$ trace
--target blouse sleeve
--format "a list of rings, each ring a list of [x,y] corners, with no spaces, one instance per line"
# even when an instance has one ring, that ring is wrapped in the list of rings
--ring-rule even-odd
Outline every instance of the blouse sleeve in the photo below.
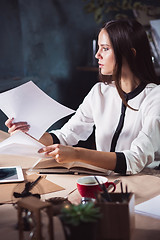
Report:
[[[142,128],[134,141],[132,142],[131,147],[129,150],[124,150],[123,152],[126,158],[127,169],[127,173],[131,174],[135,174],[143,170],[143,168],[151,163],[155,160],[156,155],[160,155],[160,96],[160,86],[157,86],[148,95],[145,100],[142,104],[140,111],[142,111]]]
[[[61,129],[51,131],[50,133],[52,133],[56,135],[59,140],[61,144],[66,145],[76,145],[80,140],[85,141],[90,136],[93,131],[94,122],[92,114],[92,103],[91,99],[93,94],[94,88],[94,86],[84,99],[82,103],[79,107],[76,112],[69,120]]]

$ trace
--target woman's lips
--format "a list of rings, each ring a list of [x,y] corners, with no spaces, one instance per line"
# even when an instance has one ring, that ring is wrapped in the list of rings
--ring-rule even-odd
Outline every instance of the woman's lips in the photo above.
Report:
[[[100,63],[99,64],[99,68],[102,68],[104,65]]]

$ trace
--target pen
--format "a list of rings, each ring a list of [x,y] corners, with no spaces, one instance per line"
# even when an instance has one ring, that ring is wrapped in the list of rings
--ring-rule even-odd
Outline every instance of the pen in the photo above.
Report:
[[[122,182],[120,182],[121,189],[121,193],[123,196],[123,187]]]
[[[31,182],[30,187],[29,185],[29,190],[31,190],[39,181],[42,177],[43,176],[39,176],[35,181]]]
[[[103,192],[102,196],[106,199],[105,200],[109,201],[110,203],[111,201],[111,199],[108,192],[106,187],[105,184],[100,184],[100,183],[96,176],[93,177],[96,179],[96,180],[98,184]]]
[[[17,198],[29,196],[31,195],[36,196],[39,198],[40,195],[38,194],[33,194],[29,191],[31,190],[32,190],[32,189],[39,181],[42,177],[43,176],[39,176],[36,180],[32,182],[28,182],[25,184],[25,188],[24,189],[21,193],[15,192],[13,194],[14,197]]]
[[[121,181],[120,179],[116,179],[112,182],[116,185]],[[112,189],[113,187],[111,184],[107,189],[108,191]]]
[[[125,201],[123,202],[128,201],[128,195],[129,197],[128,191],[128,187],[126,184],[125,192],[124,194],[122,182],[120,183],[121,187],[121,191],[122,201]]]

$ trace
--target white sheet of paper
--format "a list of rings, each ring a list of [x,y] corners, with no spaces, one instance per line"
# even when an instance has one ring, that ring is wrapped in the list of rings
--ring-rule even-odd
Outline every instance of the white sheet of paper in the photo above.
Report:
[[[135,212],[140,214],[149,216],[155,218],[160,219],[160,195],[157,196],[149,200],[139,204],[135,206]]]
[[[30,129],[27,133],[37,139],[39,139],[48,128],[57,121],[62,118],[75,112],[75,111],[61,104],[54,100],[45,93],[31,81],[28,82],[20,86],[2,93],[0,95],[0,109],[5,113],[8,118],[14,117],[14,121],[17,122],[22,121],[26,121],[30,125]]]
[[[7,155],[8,155],[26,156],[37,159],[42,158],[40,159],[45,158],[44,154],[42,153],[38,153],[38,150],[43,147],[45,146],[26,134],[20,131],[19,131],[14,134],[0,143],[0,154]],[[35,161],[37,161],[36,159]]]

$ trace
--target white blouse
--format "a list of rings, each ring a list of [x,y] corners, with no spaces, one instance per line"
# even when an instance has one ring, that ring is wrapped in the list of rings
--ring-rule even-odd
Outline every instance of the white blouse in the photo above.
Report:
[[[127,167],[127,173],[131,174],[135,174],[141,171],[144,167],[152,162],[156,159],[160,160],[160,86],[150,83],[139,92],[135,90],[127,95],[130,96],[128,102],[129,106],[139,111],[133,110],[127,107],[125,112],[124,123],[115,147],[115,152],[121,152],[125,155]],[[93,130],[93,126],[95,126],[95,141],[97,150],[109,152],[110,150],[112,139],[120,119],[122,103],[121,99],[113,82],[109,85],[100,82],[95,84],[75,113],[67,123],[59,130],[50,131],[57,136],[61,144],[68,145],[76,145],[81,140],[86,140],[91,134]]]

